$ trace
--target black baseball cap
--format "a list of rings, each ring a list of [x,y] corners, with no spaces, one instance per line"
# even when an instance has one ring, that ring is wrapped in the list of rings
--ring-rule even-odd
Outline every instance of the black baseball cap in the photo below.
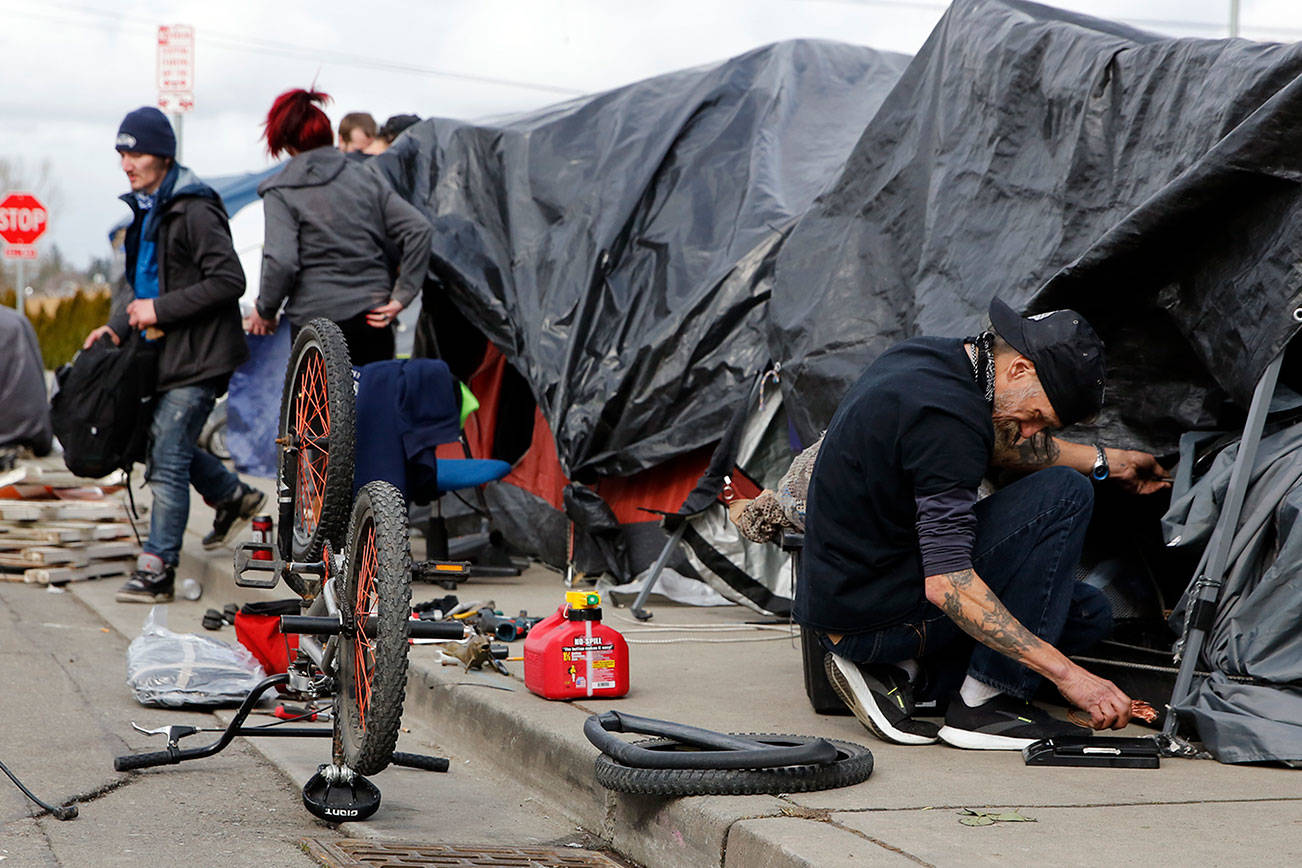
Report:
[[[1091,325],[1075,310],[1059,310],[1023,318],[997,296],[992,300],[989,310],[990,320],[999,336],[1034,363],[1042,387],[1062,425],[1066,426],[1088,419],[1100,410],[1104,402],[1105,380],[1104,346]]]

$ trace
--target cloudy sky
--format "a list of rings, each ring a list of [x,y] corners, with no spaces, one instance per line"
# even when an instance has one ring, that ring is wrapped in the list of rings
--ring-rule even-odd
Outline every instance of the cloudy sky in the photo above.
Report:
[[[314,81],[335,98],[328,111],[335,122],[345,112],[365,109],[381,120],[400,111],[469,119],[533,108],[684,67],[720,60],[777,40],[801,37],[828,38],[913,54],[949,5],[943,0],[450,0],[320,0],[310,3],[245,0],[0,0],[5,26],[0,34],[0,116],[3,120],[0,159],[18,168],[17,183],[49,198],[53,214],[43,245],[56,244],[75,265],[107,252],[106,231],[126,210],[115,198],[127,189],[111,144],[124,112],[155,101],[155,33],[159,24],[189,24],[196,30],[196,109],[183,121],[183,160],[203,176],[253,171],[269,165],[258,139],[260,121],[276,93]],[[1219,38],[1227,35],[1231,0],[1058,0],[1057,5],[1173,35]],[[1302,41],[1302,4],[1292,0],[1240,0],[1240,34],[1269,41]],[[42,166],[48,166],[49,183],[41,185]]]

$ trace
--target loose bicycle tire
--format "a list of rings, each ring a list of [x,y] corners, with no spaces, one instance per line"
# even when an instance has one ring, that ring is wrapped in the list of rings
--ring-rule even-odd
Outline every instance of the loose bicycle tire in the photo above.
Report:
[[[410,614],[410,558],[406,504],[400,492],[388,482],[372,481],[361,488],[353,508],[347,541],[345,567],[339,585],[337,602],[346,625],[352,625],[352,635],[341,635],[337,651],[337,688],[334,717],[335,737],[345,764],[362,775],[376,774],[390,764],[398,735],[407,678],[408,652],[407,622]],[[374,628],[367,627],[369,617]]]
[[[288,560],[319,561],[324,544],[329,540],[337,550],[348,519],[353,478],[355,401],[349,352],[342,332],[334,322],[318,317],[301,329],[292,348],[283,391],[278,432],[281,445],[278,486],[280,496],[279,537],[281,556]]]
[[[826,738],[837,750],[837,760],[825,765],[805,765],[763,769],[650,769],[627,766],[602,753],[595,761],[596,778],[601,785],[614,791],[637,794],[666,796],[773,794],[814,791],[854,785],[867,779],[873,771],[873,757],[867,746]],[[776,745],[796,745],[814,740],[807,736],[745,733],[740,735]],[[633,743],[643,748],[672,750],[684,747],[673,739],[653,739]]]

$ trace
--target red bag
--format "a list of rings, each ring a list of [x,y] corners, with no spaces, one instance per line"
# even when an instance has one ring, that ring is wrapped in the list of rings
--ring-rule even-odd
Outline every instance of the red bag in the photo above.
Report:
[[[291,658],[298,648],[298,634],[281,634],[279,627],[280,615],[299,615],[301,600],[297,599],[251,603],[246,604],[236,613],[234,625],[237,639],[259,662],[268,676],[286,672]]]

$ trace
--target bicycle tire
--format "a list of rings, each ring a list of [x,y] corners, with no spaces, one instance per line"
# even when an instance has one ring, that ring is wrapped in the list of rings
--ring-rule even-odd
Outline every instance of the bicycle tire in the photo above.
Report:
[[[837,760],[826,765],[806,765],[764,769],[650,769],[627,766],[602,753],[595,761],[596,778],[602,786],[615,791],[634,794],[670,796],[772,794],[816,791],[854,785],[867,779],[873,771],[873,757],[868,747],[834,739],[825,739],[837,748]],[[813,741],[812,737],[778,734],[737,733],[743,736],[775,744],[797,744]],[[684,746],[670,739],[652,739],[633,743],[648,749],[676,749]]]
[[[326,540],[338,547],[348,519],[353,478],[355,400],[347,342],[337,324],[319,317],[301,328],[292,348],[283,391],[278,432],[281,446],[277,489],[280,494],[279,541],[281,555],[285,560],[318,561]]]
[[[337,690],[335,700],[335,737],[344,763],[362,775],[376,774],[390,764],[398,735],[407,678],[408,654],[407,623],[410,611],[410,559],[406,504],[400,492],[388,482],[373,481],[360,489],[352,512],[339,603],[345,624],[352,625],[352,635],[341,636],[337,652]],[[368,634],[363,623],[372,616],[375,620],[374,635]]]

